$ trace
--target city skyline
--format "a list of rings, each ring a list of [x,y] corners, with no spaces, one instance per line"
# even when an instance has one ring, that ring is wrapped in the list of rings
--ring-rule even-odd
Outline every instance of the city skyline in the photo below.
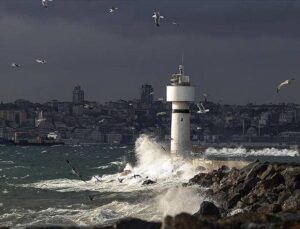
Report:
[[[245,104],[250,102],[265,103],[279,103],[283,102],[300,103],[298,92],[299,85],[297,77],[299,69],[297,60],[300,52],[298,27],[300,23],[299,9],[300,3],[291,1],[284,2],[278,1],[259,2],[255,1],[189,1],[188,5],[181,1],[122,2],[100,1],[74,1],[70,4],[63,4],[67,1],[55,1],[45,10],[38,1],[30,0],[24,4],[16,0],[5,0],[0,2],[1,19],[0,24],[0,50],[0,100],[6,102],[22,99],[38,102],[44,102],[53,99],[71,101],[70,92],[78,83],[88,92],[86,99],[99,102],[112,101],[122,98],[127,99],[138,98],[140,86],[145,83],[153,85],[155,92],[155,98],[165,97],[165,85],[169,83],[170,74],[177,72],[183,52],[185,57],[186,74],[192,76],[192,83],[196,88],[197,100],[204,93],[209,93],[213,101],[234,104]],[[151,17],[154,9],[159,9],[165,17],[160,28],[156,28]],[[276,94],[276,85],[287,78],[297,78],[290,87],[284,89],[281,94]],[[113,15],[108,14],[108,10],[112,4],[119,6],[120,10]],[[45,58],[49,62],[44,65],[38,65],[33,61],[38,58]],[[14,69],[10,66],[13,61],[22,64],[21,69]],[[178,22],[179,26],[171,25],[172,20]]]

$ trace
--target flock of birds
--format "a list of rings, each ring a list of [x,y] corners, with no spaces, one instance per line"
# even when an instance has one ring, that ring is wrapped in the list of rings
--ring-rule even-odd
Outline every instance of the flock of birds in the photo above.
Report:
[[[155,25],[158,27],[161,25],[161,19],[164,19],[164,16],[161,15],[159,11],[155,11],[152,16],[152,17],[154,20]],[[49,2],[53,2],[53,0],[40,0],[43,2],[41,2],[43,7],[48,8],[49,4]],[[113,13],[119,10],[119,8],[114,6],[113,6],[109,9],[109,13]],[[45,64],[48,62],[45,60],[41,59],[37,59],[36,62],[40,64]],[[12,63],[11,66],[15,68],[20,68],[21,66],[21,64],[17,63]],[[177,22],[173,21],[170,23],[173,25],[180,25]]]
[[[155,11],[152,16],[152,17],[154,20],[155,25],[158,27],[161,25],[161,19],[164,19],[164,16],[161,15],[159,11]],[[283,87],[284,87],[291,84],[294,80],[295,79],[288,79],[277,85],[276,92],[279,93]],[[197,104],[198,109],[197,113],[200,114],[205,114],[209,112],[209,109],[206,109],[203,104],[202,102],[201,102]],[[53,2],[53,0],[42,0],[42,6],[46,8],[48,8],[49,2]],[[48,62],[44,59],[35,59],[36,63],[41,64],[45,64]],[[113,13],[119,10],[119,8],[114,6],[113,6],[109,9],[109,13]],[[12,63],[11,66],[15,68],[20,68],[21,66],[20,64],[16,63]],[[157,113],[157,116],[161,116],[166,115],[166,112],[161,112]],[[172,25],[179,25],[177,22],[173,21],[172,20]],[[203,94],[205,98],[208,95],[204,94]]]

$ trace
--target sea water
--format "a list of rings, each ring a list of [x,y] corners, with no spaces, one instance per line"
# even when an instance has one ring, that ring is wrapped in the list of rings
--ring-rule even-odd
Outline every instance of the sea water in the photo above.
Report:
[[[202,201],[207,198],[197,186],[183,187],[182,183],[186,182],[204,168],[195,165],[195,160],[226,160],[235,161],[236,165],[242,161],[262,160],[277,161],[300,162],[299,155],[296,150],[285,150],[267,149],[255,151],[247,151],[241,148],[216,150],[212,148],[207,149],[204,153],[188,158],[173,157],[165,150],[167,147],[147,136],[142,136],[137,139],[135,146],[114,146],[100,145],[80,146],[82,145],[43,147],[0,146],[0,226],[10,226],[14,228],[21,228],[32,225],[106,225],[125,217],[136,217],[147,220],[160,220],[166,215],[174,215],[181,212],[194,213],[198,210]],[[74,173],[65,160],[70,160],[71,165],[82,179]],[[149,179],[157,183],[150,185],[143,185],[144,181]]]

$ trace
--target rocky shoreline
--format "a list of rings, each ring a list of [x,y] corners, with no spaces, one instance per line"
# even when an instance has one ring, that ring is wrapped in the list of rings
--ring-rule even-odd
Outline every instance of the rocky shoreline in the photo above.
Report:
[[[207,201],[202,202],[198,212],[193,215],[182,213],[174,217],[167,216],[162,222],[149,222],[133,218],[123,219],[111,226],[101,227],[101,226],[89,228],[116,229],[209,229],[275,229],[300,228],[300,164],[284,163],[272,163],[255,161],[249,164],[242,169],[230,168],[223,166],[217,170],[206,172],[201,172],[195,176],[182,186],[188,186],[195,185],[205,189],[205,194]],[[30,227],[33,228],[54,228],[52,227]],[[71,228],[81,228],[79,227],[68,227]],[[63,227],[53,227],[56,228],[65,228]]]

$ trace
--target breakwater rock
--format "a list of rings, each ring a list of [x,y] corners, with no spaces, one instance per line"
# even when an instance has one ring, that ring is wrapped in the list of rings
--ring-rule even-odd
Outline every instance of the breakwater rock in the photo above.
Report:
[[[226,216],[233,215],[238,212],[254,212],[269,213],[288,212],[297,214],[300,213],[300,164],[272,163],[256,161],[239,170],[234,168],[230,169],[224,166],[208,173],[200,173],[191,179],[186,185],[197,185],[207,188],[206,193],[219,207],[223,217]]]

